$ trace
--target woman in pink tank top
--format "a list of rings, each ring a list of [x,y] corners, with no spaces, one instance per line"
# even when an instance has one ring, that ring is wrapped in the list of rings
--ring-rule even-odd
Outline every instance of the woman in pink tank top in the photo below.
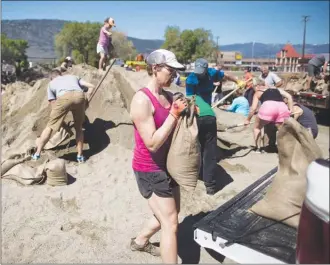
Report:
[[[131,250],[148,252],[153,255],[161,255],[163,263],[177,263],[177,239],[178,213],[180,204],[179,197],[179,187],[166,171],[166,161],[171,141],[172,133],[176,125],[179,115],[187,106],[187,101],[180,99],[173,102],[173,96],[170,92],[163,90],[163,87],[169,87],[176,76],[177,70],[185,67],[179,64],[175,56],[172,52],[161,49],[153,52],[147,58],[147,69],[148,73],[151,77],[150,83],[146,87],[139,90],[134,96],[132,100],[130,112],[134,127],[135,144],[132,165],[136,178],[138,187],[142,196],[147,199],[150,207],[154,215],[150,219],[139,235],[131,240]],[[149,238],[161,229],[161,247],[160,251],[149,242]]]

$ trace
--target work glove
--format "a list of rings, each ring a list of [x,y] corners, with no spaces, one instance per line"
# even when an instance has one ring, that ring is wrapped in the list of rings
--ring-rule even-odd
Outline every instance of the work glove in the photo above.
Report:
[[[198,116],[200,113],[200,108],[199,107],[195,105],[194,110],[194,111]]]
[[[238,80],[237,83],[237,85],[240,89],[245,88],[246,84],[244,81],[240,80]]]
[[[186,98],[180,97],[173,101],[170,111],[170,114],[177,119],[178,119],[180,115],[187,107],[188,106]]]

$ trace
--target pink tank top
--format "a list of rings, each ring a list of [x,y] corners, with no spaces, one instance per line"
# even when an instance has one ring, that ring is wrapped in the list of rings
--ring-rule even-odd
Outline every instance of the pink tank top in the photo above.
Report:
[[[133,157],[132,166],[135,171],[145,172],[149,172],[166,171],[166,163],[167,157],[172,137],[172,133],[164,143],[157,151],[153,153],[148,150],[143,141],[138,131],[134,125],[134,130],[135,144]],[[140,91],[144,92],[150,100],[154,108],[154,120],[156,128],[157,129],[161,127],[165,121],[169,114],[170,108],[164,108],[150,91],[148,88],[142,88]],[[172,103],[172,99],[169,99],[170,103]]]

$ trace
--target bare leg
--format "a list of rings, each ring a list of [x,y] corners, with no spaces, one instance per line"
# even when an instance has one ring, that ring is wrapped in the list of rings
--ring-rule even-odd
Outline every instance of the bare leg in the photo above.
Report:
[[[82,128],[78,128],[77,130],[76,128],[76,136],[77,150],[77,154],[78,156],[82,156],[83,151],[84,137]]]
[[[143,229],[137,237],[136,236],[135,242],[139,245],[145,245],[148,240],[161,229],[161,225],[157,218],[153,215],[148,221]],[[179,186],[173,189],[173,193],[177,210],[178,213],[180,210],[180,190]]]
[[[306,86],[305,84],[305,89],[306,91],[310,89],[311,85],[312,78],[313,77],[309,76],[307,78]]]
[[[100,53],[99,68],[99,69],[103,69],[103,65],[105,58],[105,54],[104,53]]]
[[[40,155],[41,152],[44,147],[49,140],[51,136],[52,130],[50,127],[46,127],[43,131],[40,137],[39,142],[37,148],[36,155]]]
[[[160,250],[163,263],[177,264],[178,260],[177,253],[178,255],[177,242],[178,216],[174,198],[161,198],[154,194],[153,195],[149,204],[157,217],[160,221],[161,225],[161,235]]]
[[[254,136],[255,144],[257,148],[261,148],[258,145],[259,138],[261,134],[261,131],[265,125],[269,123],[270,122],[262,120],[258,117],[256,117],[256,120],[254,130]]]

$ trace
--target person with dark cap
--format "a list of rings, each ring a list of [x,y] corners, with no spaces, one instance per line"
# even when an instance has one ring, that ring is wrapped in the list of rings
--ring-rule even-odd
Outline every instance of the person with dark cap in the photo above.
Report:
[[[213,83],[221,80],[225,78],[236,83],[242,89],[246,83],[238,79],[221,71],[208,67],[208,60],[201,58],[195,61],[195,71],[189,74],[186,80],[186,96],[191,96],[196,95],[196,104],[199,108],[199,115],[197,120],[199,132],[199,140],[201,145],[202,159],[202,164],[200,174],[204,181],[207,194],[212,195],[216,194],[216,185],[215,174],[217,163],[216,148],[217,150],[217,133],[216,116],[211,106],[213,87]]]

